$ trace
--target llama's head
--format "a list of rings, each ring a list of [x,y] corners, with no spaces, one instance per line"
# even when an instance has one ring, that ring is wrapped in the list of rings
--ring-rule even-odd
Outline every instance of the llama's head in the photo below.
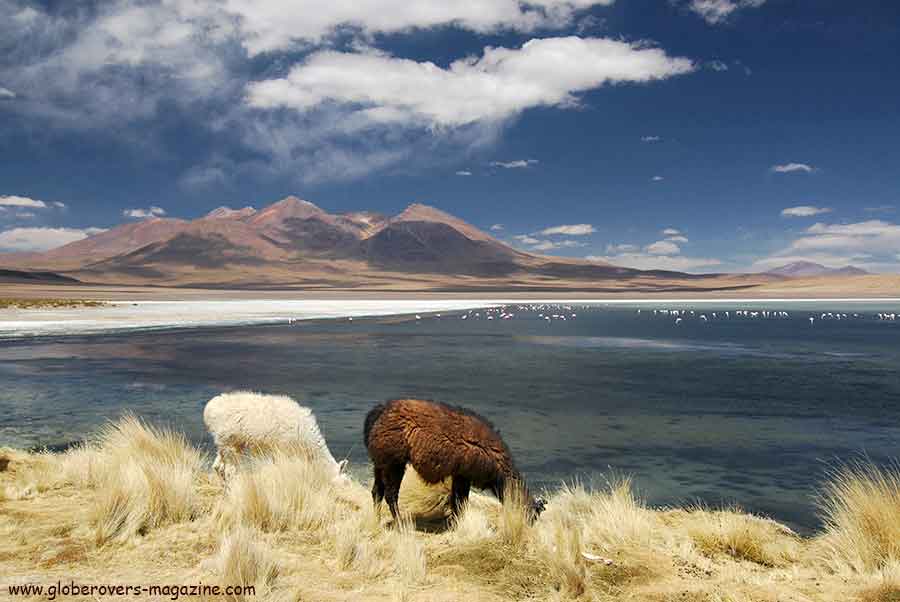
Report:
[[[529,522],[533,523],[545,509],[546,503],[544,499],[540,497],[535,498],[531,495],[523,478],[518,472],[514,472],[511,477],[500,476],[490,488],[498,498],[502,504],[505,499],[516,500],[524,506]]]

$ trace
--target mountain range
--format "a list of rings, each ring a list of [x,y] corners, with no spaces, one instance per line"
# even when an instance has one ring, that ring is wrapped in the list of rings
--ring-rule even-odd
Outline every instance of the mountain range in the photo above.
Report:
[[[810,278],[825,277],[856,276],[866,275],[870,273],[860,268],[848,265],[840,268],[829,268],[821,264],[808,261],[796,261],[767,271],[766,274],[790,278]]]
[[[313,203],[290,196],[261,209],[220,207],[195,220],[153,217],[115,227],[89,237],[43,253],[19,253],[0,255],[0,265],[10,268],[51,271],[86,282],[130,284],[267,287],[401,289],[527,289],[576,288],[596,290],[701,290],[742,288],[789,275],[790,266],[761,275],[695,275],[664,271],[642,271],[594,261],[539,255],[518,250],[454,216],[423,204],[412,204],[393,218],[372,212],[328,213]]]

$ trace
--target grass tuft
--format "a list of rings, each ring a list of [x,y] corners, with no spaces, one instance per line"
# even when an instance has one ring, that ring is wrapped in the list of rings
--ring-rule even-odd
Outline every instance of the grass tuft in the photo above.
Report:
[[[696,546],[703,554],[713,557],[719,554],[724,554],[736,559],[752,562],[765,566],[774,567],[784,566],[797,558],[798,549],[797,542],[793,534],[784,527],[773,521],[743,513],[738,507],[727,510],[713,511],[698,509],[691,512],[691,517],[687,525],[688,533]]]
[[[239,586],[243,589],[250,585],[255,588],[255,596],[262,596],[269,592],[278,576],[279,569],[271,549],[262,541],[261,534],[251,529],[241,527],[232,531],[223,538],[213,563],[221,586]],[[243,596],[235,599],[242,600]]]
[[[859,461],[837,468],[826,485],[819,504],[826,528],[824,536],[819,540],[822,560],[835,571],[847,569],[857,573],[879,570],[891,563],[900,562],[900,465],[896,464],[883,468]]]

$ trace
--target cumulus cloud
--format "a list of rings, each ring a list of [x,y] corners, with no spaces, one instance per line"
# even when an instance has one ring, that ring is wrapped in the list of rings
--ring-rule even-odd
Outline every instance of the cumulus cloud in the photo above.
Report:
[[[833,209],[813,206],[795,206],[793,207],[789,207],[782,210],[781,215],[785,217],[808,217],[831,212]]]
[[[491,225],[489,229],[492,231],[497,232],[503,231],[505,228],[504,224],[498,224],[500,223]]]
[[[477,2],[448,2],[444,0],[419,0],[412,2],[401,0],[357,0],[353,2],[331,2],[323,0],[302,0],[292,4],[288,11],[282,2],[251,0],[226,0],[225,5],[229,14],[239,17],[243,45],[251,55],[280,50],[323,41],[340,28],[355,28],[368,35],[392,33],[450,25],[480,33],[488,33],[509,30],[526,33],[541,28],[558,28],[571,24],[577,11],[596,6],[612,5],[615,0],[531,0],[527,2],[515,0],[481,0]]]
[[[612,84],[647,83],[692,71],[694,64],[648,44],[601,38],[551,37],[533,40],[519,48],[486,48],[480,56],[460,58],[447,66],[392,57],[368,46],[379,43],[379,36],[448,27],[479,33],[547,34],[557,28],[575,26],[588,8],[612,4],[613,0],[486,0],[479,2],[364,0],[353,2],[295,1],[287,11],[279,0],[121,0],[93,3],[89,10],[68,10],[28,0],[0,0],[0,36],[7,52],[0,64],[0,83],[18,99],[3,105],[18,117],[38,119],[52,132],[62,128],[103,130],[130,147],[163,152],[170,141],[148,123],[180,113],[203,138],[234,151],[226,172],[219,157],[188,166],[179,184],[188,188],[222,186],[247,177],[312,181],[355,178],[405,161],[457,160],[460,154],[495,142],[509,120],[531,107],[574,108],[583,92]],[[248,79],[261,72],[275,79],[253,82]]]
[[[519,159],[521,160],[503,161],[492,161],[489,165],[493,167],[497,167],[507,169],[523,169],[539,163],[539,161],[535,159]]]
[[[630,253],[636,253],[640,251],[640,247],[638,245],[628,244],[607,244],[606,251],[607,255],[612,255]]]
[[[466,170],[459,170],[454,173],[458,176],[471,176],[474,174],[470,171]]]
[[[787,247],[770,256],[757,261],[753,266],[759,268],[770,267],[794,261],[808,260],[834,267],[852,264],[873,271],[899,271],[900,265],[895,260],[897,252],[900,251],[900,225],[882,220],[871,220],[861,222],[842,224],[817,223],[809,227]]]
[[[656,182],[663,181],[665,177],[657,175],[652,177],[652,181]]]
[[[594,227],[590,224],[573,224],[569,225],[563,225],[545,228],[537,233],[546,236],[556,235],[581,236],[590,235],[596,231]]]
[[[138,219],[142,219],[154,217],[160,217],[166,215],[166,211],[162,208],[157,206],[152,206],[148,208],[141,208],[125,209],[122,213],[125,217]]]
[[[42,209],[47,207],[46,203],[42,201],[20,196],[0,196],[0,206],[7,207],[21,207],[40,208]]]
[[[0,250],[16,252],[45,251],[86,238],[104,230],[97,228],[89,228],[83,229],[38,227],[36,228],[14,228],[0,232]]]
[[[678,255],[681,251],[680,247],[675,243],[670,240],[663,240],[661,241],[657,241],[648,245],[644,248],[645,252],[654,255]]]
[[[661,141],[661,137],[660,136],[652,135],[648,135],[646,136],[642,136],[641,139],[642,142],[649,143],[659,142]]]
[[[665,228],[661,232],[665,239],[653,242],[642,247],[635,244],[609,244],[606,248],[606,254],[602,256],[590,256],[586,259],[605,262],[624,267],[647,270],[704,271],[722,265],[722,261],[714,258],[683,256],[680,244],[686,244],[690,241],[681,231],[675,228]]]
[[[576,248],[585,246],[587,244],[579,241],[569,240],[552,241],[548,240],[542,240],[532,246],[531,249],[537,251],[545,251],[566,248]]]
[[[719,259],[681,256],[656,255],[637,252],[630,252],[600,256],[587,256],[586,259],[594,261],[600,261],[623,267],[646,270],[699,271],[707,271],[723,264]]]
[[[765,4],[766,0],[690,0],[688,4],[689,9],[701,17],[708,23],[712,25],[717,25],[727,21],[733,14],[742,9],[751,8],[757,8]]]
[[[16,94],[12,91],[4,87],[0,86],[0,101],[12,99],[16,98]]]
[[[545,251],[557,249],[585,247],[586,243],[570,239],[556,240],[540,239],[530,235],[517,235],[512,237],[521,244],[529,247],[529,250],[536,251]]]
[[[718,72],[723,72],[729,70],[729,66],[724,62],[720,60],[714,60],[706,62],[705,65],[708,69]]]
[[[63,209],[67,208],[64,203],[55,201],[44,201],[22,196],[14,195],[0,195],[0,209],[11,207],[35,209],[50,209],[52,208]]]
[[[259,109],[288,108],[303,112],[323,104],[332,103],[353,107],[370,121],[385,124],[416,124],[434,127],[455,127],[482,121],[495,122],[509,119],[530,108],[544,106],[567,108],[578,106],[578,93],[610,84],[648,82],[690,72],[695,68],[689,59],[669,56],[662,50],[639,44],[601,38],[574,37],[531,39],[520,48],[486,47],[480,57],[459,59],[444,69],[430,62],[419,62],[372,51],[350,53],[333,51],[314,52],[282,78],[254,82],[247,87],[247,103]]]
[[[781,164],[775,165],[770,168],[771,171],[777,173],[789,173],[796,172],[811,173],[817,170],[816,168],[808,164],[791,162],[792,163]]]
[[[519,242],[523,244],[530,245],[538,244],[543,241],[529,235],[516,235],[512,237]]]

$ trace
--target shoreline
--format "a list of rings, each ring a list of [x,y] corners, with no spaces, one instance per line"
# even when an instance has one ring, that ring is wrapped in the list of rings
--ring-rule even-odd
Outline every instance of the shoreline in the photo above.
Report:
[[[419,293],[416,297],[366,295],[349,298],[261,298],[258,294],[243,296],[252,291],[239,291],[239,298],[139,299],[108,299],[96,306],[41,307],[32,309],[0,308],[0,340],[20,340],[38,337],[105,334],[203,328],[236,327],[327,320],[378,318],[436,314],[510,305],[546,305],[561,304],[621,307],[654,305],[664,308],[676,308],[731,305],[751,308],[781,306],[803,311],[807,305],[827,305],[830,310],[845,306],[873,305],[877,310],[900,311],[900,298],[776,298],[764,299],[740,297],[713,298],[669,297],[526,297],[504,296],[480,298]]]

